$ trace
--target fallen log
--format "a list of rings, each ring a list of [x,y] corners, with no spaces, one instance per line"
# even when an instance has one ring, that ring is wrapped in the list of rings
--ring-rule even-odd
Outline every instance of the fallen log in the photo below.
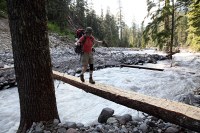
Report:
[[[71,85],[72,85],[85,91],[101,97],[130,108],[138,110],[157,117],[166,121],[176,124],[194,131],[200,132],[200,108],[181,103],[165,99],[148,96],[130,91],[125,91],[118,89],[118,88],[106,85],[97,83],[94,85],[86,81],[86,82],[82,83],[79,78],[65,74],[59,72],[53,71],[53,75],[54,79],[60,80]]]
[[[164,69],[154,68],[144,67],[133,65],[127,65],[124,64],[120,65],[120,67],[124,67],[137,68],[142,69],[153,70],[160,71],[164,71]]]

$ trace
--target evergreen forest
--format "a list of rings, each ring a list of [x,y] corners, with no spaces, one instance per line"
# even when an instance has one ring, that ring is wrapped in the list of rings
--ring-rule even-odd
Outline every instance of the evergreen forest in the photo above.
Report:
[[[88,26],[92,27],[94,32],[95,37],[101,40],[107,40],[109,47],[124,47],[143,48],[156,47],[161,50],[168,52],[172,51],[177,48],[182,47],[190,48],[194,51],[200,51],[200,0],[146,0],[148,9],[148,13],[144,19],[144,23],[148,17],[151,21],[146,25],[143,24],[145,23],[137,24],[133,21],[131,27],[126,24],[123,19],[123,12],[117,15],[110,12],[109,8],[104,12],[102,8],[101,15],[97,15],[95,11],[92,7],[92,2],[87,0],[47,0],[48,24],[49,30],[66,36],[73,40],[75,31],[80,28],[84,28]],[[6,0],[0,0],[0,17],[7,18],[7,11]],[[119,8],[119,12],[121,12],[121,8]]]

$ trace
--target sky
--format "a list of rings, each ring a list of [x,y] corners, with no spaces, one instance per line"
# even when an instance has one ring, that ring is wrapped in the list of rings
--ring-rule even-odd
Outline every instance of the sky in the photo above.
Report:
[[[134,19],[134,23],[135,21],[139,26],[144,19],[147,14],[147,9],[146,0],[121,0],[122,10],[122,15],[123,13],[125,23],[129,26],[131,26]],[[92,1],[94,9],[96,12],[96,13],[100,15],[102,9],[104,10],[104,14],[105,14],[108,7],[109,7],[112,14],[115,15],[119,12],[119,0],[91,0],[88,2],[91,2]]]
[[[147,67],[163,68],[165,71],[154,71],[142,69],[124,68],[112,68],[102,69],[94,72],[94,78],[97,83],[105,84],[113,86],[126,91],[132,91],[147,95],[174,100],[180,96],[188,93],[200,86],[200,76],[199,72],[200,58],[200,54],[190,53],[178,53],[173,56],[173,67],[170,67],[172,61],[168,60],[160,61],[156,64],[143,64]],[[135,110],[126,107],[115,103],[97,96],[93,95],[82,90],[65,83],[55,81],[56,99],[57,100],[58,112],[62,123],[65,123],[67,121],[76,122],[76,123],[80,122],[86,125],[98,119],[99,113],[100,115],[102,109],[108,107],[113,109],[115,115],[120,115],[129,114],[134,117],[138,117],[139,113]],[[0,133],[15,133],[19,125],[20,119],[20,111],[18,93],[16,86],[15,88],[3,90],[0,91]],[[149,53],[149,51],[135,51],[136,53],[140,52],[140,54]],[[89,73],[85,73],[85,77],[88,82]]]

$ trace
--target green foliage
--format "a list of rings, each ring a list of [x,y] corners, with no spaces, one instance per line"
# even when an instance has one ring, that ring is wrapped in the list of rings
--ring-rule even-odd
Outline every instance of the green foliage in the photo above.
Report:
[[[192,27],[194,28],[189,31],[191,32],[199,36],[200,36],[200,3],[196,4],[197,3],[193,3],[191,6],[191,9],[189,13],[188,12],[189,23],[188,23],[190,27]]]
[[[178,41],[176,42],[178,46],[185,46],[187,45],[186,41],[187,43],[188,30],[187,32],[188,26],[188,21],[187,17],[180,13],[181,14],[177,14],[182,16],[178,17],[179,18],[176,24],[177,29],[176,30],[177,38],[176,40]]]
[[[119,45],[119,37],[117,23],[115,20],[114,16],[112,14],[111,16],[108,10],[104,19],[100,18],[100,26],[97,30],[96,32],[97,32],[101,33],[99,37],[101,38],[99,39],[103,39],[107,41],[109,46],[114,47]]]
[[[87,2],[84,1],[86,0],[77,0],[76,7],[76,14],[78,19],[82,22],[86,21],[85,20],[85,14],[87,6]]]
[[[0,10],[3,11],[7,11],[6,0],[0,0]]]
[[[190,46],[192,50],[196,51],[200,51],[200,36],[193,36],[191,40],[191,45]]]
[[[53,23],[49,22],[48,25],[48,30],[53,32],[60,33],[60,27],[57,25]]]
[[[0,18],[7,18],[7,14],[4,12],[0,10]]]
[[[167,45],[170,38],[170,32],[171,34],[169,20],[170,18],[172,5],[171,7],[169,0],[165,0],[162,9],[160,6],[160,3],[157,3],[158,5],[156,6],[156,2],[155,4],[153,1],[147,0],[149,5],[148,6],[149,11],[148,16],[151,17],[152,21],[146,27],[146,28],[143,33],[143,40],[146,45],[151,39],[153,41],[155,45],[162,49],[164,45]],[[156,11],[151,11],[153,7],[159,7]]]
[[[149,11],[147,17],[151,17],[152,21],[146,27],[143,33],[143,37],[145,45],[149,45],[148,44],[149,41],[153,41],[153,43],[161,49],[165,47],[167,47],[168,48],[172,43],[174,47],[180,44],[182,45],[182,46],[186,44],[188,31],[187,30],[187,25],[188,21],[186,15],[185,17],[185,13],[188,11],[188,7],[191,3],[192,2],[189,0],[177,0],[174,7],[172,4],[172,1],[168,0],[159,0],[159,2],[155,4],[153,0],[147,0],[148,6]],[[173,11],[175,11],[174,14],[175,18],[174,21],[172,19]],[[175,25],[172,25],[172,22],[176,22],[175,23]],[[199,26],[199,22],[195,23]],[[172,35],[172,31],[174,31],[173,33]],[[173,42],[171,41],[174,40]]]
[[[102,14],[100,17],[96,15],[95,11],[92,9],[88,7],[88,5],[87,0],[75,0],[77,1],[71,0],[49,0],[48,3],[47,10],[48,8],[48,19],[49,21],[48,26],[49,30],[57,33],[66,35],[72,37],[74,37],[75,31],[76,30],[80,28],[85,28],[89,26],[93,28],[93,35],[99,40],[104,40],[109,44],[107,45],[113,47],[122,45],[123,47],[128,46],[129,48],[129,38],[130,34],[128,34],[124,29],[123,34],[123,38],[120,42],[119,37],[119,31],[116,19],[113,15],[111,15],[109,11],[107,12],[105,16]],[[122,42],[124,43],[119,43]]]
[[[59,26],[61,30],[66,28],[67,26],[67,15],[66,13],[68,12],[69,8],[68,9],[69,0],[48,0],[47,4],[47,8],[48,14],[47,12],[48,20],[51,22],[55,23]]]
[[[0,0],[0,17],[6,18],[7,16],[7,9],[6,0]]]
[[[189,33],[188,38],[188,42],[193,50],[198,51],[200,51],[200,2],[195,0],[193,0],[193,2],[190,7],[191,10],[189,11],[188,15],[188,19],[189,23],[188,24],[189,26],[188,31]]]
[[[60,28],[57,24],[50,22],[48,22],[48,30],[52,32],[59,33],[57,34],[64,36],[62,35],[67,35],[70,39],[74,39],[74,33],[68,29],[62,30]]]
[[[129,40],[131,48],[132,47],[139,48],[143,48],[147,46],[145,45],[143,40],[142,37],[143,36],[142,33],[144,29],[144,26],[143,25],[140,27],[137,26],[135,22],[133,22],[132,25],[130,33],[132,35],[129,35]]]

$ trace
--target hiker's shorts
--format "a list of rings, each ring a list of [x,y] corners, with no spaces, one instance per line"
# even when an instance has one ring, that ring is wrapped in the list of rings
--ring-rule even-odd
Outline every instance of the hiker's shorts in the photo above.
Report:
[[[93,56],[93,52],[89,52],[91,53],[83,53],[81,56],[81,61],[82,67],[84,65],[93,64],[93,59],[94,61]]]

